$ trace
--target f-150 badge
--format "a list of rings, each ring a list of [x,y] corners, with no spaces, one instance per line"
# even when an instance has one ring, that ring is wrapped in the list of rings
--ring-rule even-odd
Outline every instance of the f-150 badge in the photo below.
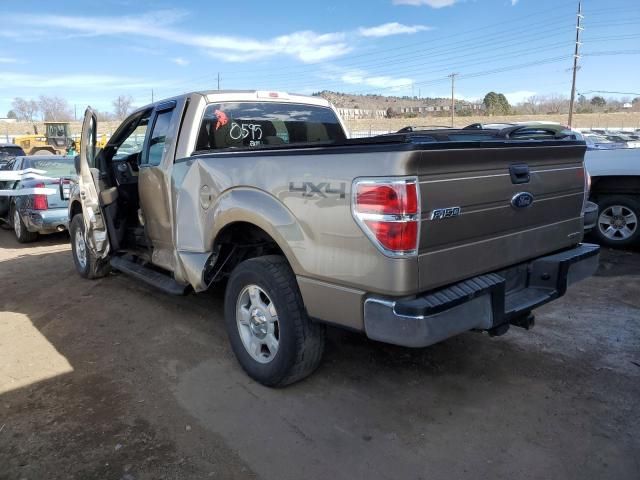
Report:
[[[461,207],[455,206],[457,207],[451,207],[439,209],[434,209],[431,214],[430,220],[441,220],[445,219],[459,216],[461,213]]]

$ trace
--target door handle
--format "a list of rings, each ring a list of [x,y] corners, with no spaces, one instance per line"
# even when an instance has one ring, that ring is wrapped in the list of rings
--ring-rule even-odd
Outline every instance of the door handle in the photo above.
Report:
[[[529,168],[527,164],[520,164],[516,165],[511,165],[509,168],[512,184],[519,184],[528,183],[530,180],[530,173]]]

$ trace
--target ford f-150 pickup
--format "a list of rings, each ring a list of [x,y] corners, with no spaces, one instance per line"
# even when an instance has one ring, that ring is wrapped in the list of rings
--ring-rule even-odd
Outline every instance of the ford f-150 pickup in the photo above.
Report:
[[[484,130],[427,130],[350,140],[335,109],[325,99],[260,91],[213,91],[186,94],[139,108],[124,121],[103,149],[96,149],[97,123],[95,112],[88,108],[83,123],[81,155],[77,159],[78,183],[72,188],[69,209],[72,254],[77,271],[85,278],[103,277],[113,268],[175,295],[201,291],[217,285],[226,286],[224,312],[228,337],[239,363],[252,378],[268,386],[282,386],[306,377],[320,364],[326,323],[362,332],[372,339],[408,347],[425,347],[471,329],[501,336],[512,325],[529,328],[533,323],[532,309],[563,295],[569,285],[594,273],[598,263],[599,247],[581,243],[586,184],[583,160],[586,145],[569,131],[533,132],[526,125]]]

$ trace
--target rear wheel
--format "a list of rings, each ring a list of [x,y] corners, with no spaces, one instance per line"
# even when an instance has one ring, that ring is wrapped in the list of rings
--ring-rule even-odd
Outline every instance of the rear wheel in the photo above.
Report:
[[[71,242],[73,260],[77,271],[83,278],[94,279],[103,277],[109,273],[110,269],[109,264],[98,258],[93,253],[88,247],[85,237],[85,226],[82,214],[76,214],[73,218],[70,225],[69,231]]]
[[[640,200],[631,196],[621,196],[611,196],[601,197],[598,202],[599,208],[598,219],[595,232],[601,244],[613,247],[623,247],[631,245],[640,240]]]
[[[28,231],[26,226],[23,222],[20,215],[18,210],[14,205],[12,215],[12,219],[13,227],[16,238],[19,243],[27,243],[32,242],[36,240],[38,236],[38,232],[32,232]]]
[[[294,274],[284,257],[273,255],[246,260],[238,265],[231,274],[225,294],[225,323],[232,348],[240,364],[250,377],[267,386],[284,386],[303,379],[314,371],[320,363],[324,348],[324,326],[311,321],[306,313]]]

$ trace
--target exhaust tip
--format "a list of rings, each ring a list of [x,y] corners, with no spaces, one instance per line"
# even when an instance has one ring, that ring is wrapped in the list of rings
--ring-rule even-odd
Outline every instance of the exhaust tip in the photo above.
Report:
[[[61,225],[57,226],[57,232],[62,232],[66,230],[65,226]]]

